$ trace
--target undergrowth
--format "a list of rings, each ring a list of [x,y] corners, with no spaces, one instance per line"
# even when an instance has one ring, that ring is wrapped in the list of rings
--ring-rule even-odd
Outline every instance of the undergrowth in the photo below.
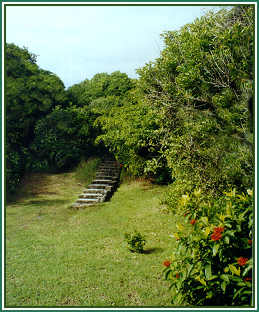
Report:
[[[78,182],[86,184],[92,183],[91,182],[95,177],[96,170],[101,161],[100,158],[89,158],[88,160],[82,159],[75,171],[75,177]]]

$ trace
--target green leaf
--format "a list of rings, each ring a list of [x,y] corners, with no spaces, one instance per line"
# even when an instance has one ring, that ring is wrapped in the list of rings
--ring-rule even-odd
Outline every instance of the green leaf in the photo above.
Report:
[[[216,256],[217,253],[219,248],[219,244],[215,244],[213,247],[213,256]]]
[[[231,270],[232,274],[239,276],[240,276],[240,266],[238,270],[234,265],[229,264],[230,272]]]
[[[222,274],[221,276],[220,274],[220,278],[225,281],[228,282],[230,281],[229,277],[230,276],[226,274]]]
[[[224,240],[226,244],[229,244],[230,242],[230,240],[228,236],[225,236]]]
[[[206,286],[207,285],[205,280],[203,279],[199,276],[195,277],[195,279],[199,281],[202,285]]]
[[[211,291],[209,291],[206,296],[207,299],[211,299],[213,296],[213,292]]]
[[[210,280],[211,276],[212,276],[211,271],[211,264],[206,264],[205,269],[205,276],[207,280]]]
[[[218,275],[212,275],[208,280],[210,281],[215,279],[218,278]]]
[[[221,284],[221,288],[225,294],[227,284],[226,281],[223,281]]]
[[[173,270],[168,270],[165,275],[165,278],[166,280],[170,278],[170,274],[172,271]]]

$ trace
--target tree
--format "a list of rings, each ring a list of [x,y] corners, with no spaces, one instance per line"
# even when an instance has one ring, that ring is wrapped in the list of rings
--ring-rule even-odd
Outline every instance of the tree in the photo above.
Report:
[[[13,44],[6,44],[6,88],[5,92],[6,122],[6,155],[7,177],[7,190],[11,192],[15,190],[17,184],[18,184],[25,169],[30,167],[31,161],[29,147],[34,138],[34,128],[37,120],[48,114],[57,105],[64,105],[66,100],[66,96],[63,83],[57,76],[50,72],[40,69],[36,63],[36,56],[32,54],[25,48],[20,48]]]

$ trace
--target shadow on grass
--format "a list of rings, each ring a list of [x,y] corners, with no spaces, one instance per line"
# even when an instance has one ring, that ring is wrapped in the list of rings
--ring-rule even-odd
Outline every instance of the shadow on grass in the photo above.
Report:
[[[155,254],[160,253],[164,250],[162,248],[156,247],[154,248],[150,248],[146,249],[141,253],[146,254]]]
[[[62,205],[68,203],[68,201],[66,200],[58,199],[48,200],[50,199],[44,200],[44,199],[42,200],[34,200],[26,201],[26,205],[36,205],[47,206],[58,205]]]

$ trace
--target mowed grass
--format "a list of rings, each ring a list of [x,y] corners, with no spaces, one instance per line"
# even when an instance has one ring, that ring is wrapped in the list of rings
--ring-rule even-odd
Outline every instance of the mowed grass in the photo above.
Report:
[[[18,199],[6,207],[6,238],[5,306],[10,307],[23,307],[27,306],[48,307],[158,307],[170,306],[170,293],[168,289],[168,283],[164,281],[162,273],[163,267],[162,263],[169,256],[174,240],[169,236],[175,229],[175,223],[172,216],[164,213],[159,204],[161,195],[166,191],[166,186],[155,186],[143,181],[130,181],[122,183],[110,201],[86,209],[76,210],[69,208],[75,201],[84,188],[76,179],[75,172],[59,174],[31,174],[26,180],[23,188]],[[146,236],[147,242],[144,254],[131,253],[128,249],[123,235],[136,229]]]

